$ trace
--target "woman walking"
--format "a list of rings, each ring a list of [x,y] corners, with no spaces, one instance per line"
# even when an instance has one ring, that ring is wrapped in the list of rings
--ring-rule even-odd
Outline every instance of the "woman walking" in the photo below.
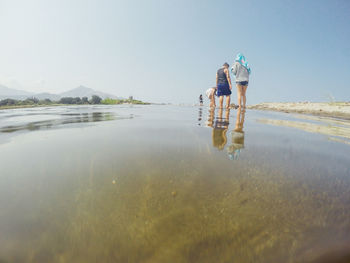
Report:
[[[243,106],[245,109],[246,105],[246,92],[248,85],[249,79],[249,75],[251,71],[251,70],[248,63],[247,63],[246,59],[242,53],[240,53],[236,56],[234,64],[231,70],[234,75],[235,75],[237,91],[238,103],[239,107],[242,107],[242,98],[243,100]]]
[[[216,78],[217,91],[217,95],[219,98],[219,102],[220,108],[223,108],[223,97],[226,96],[226,108],[228,109],[230,105],[230,98],[232,87],[230,76],[228,68],[229,68],[229,64],[225,62],[222,67],[217,71]]]

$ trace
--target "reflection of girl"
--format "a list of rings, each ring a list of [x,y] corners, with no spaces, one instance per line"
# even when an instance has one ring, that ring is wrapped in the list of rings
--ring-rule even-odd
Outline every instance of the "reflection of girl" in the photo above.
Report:
[[[243,107],[247,106],[246,105],[246,92],[248,85],[249,79],[249,75],[251,71],[251,70],[248,63],[247,63],[246,59],[242,53],[238,53],[235,59],[235,63],[231,69],[232,73],[235,75],[236,81],[237,93],[238,99],[238,103],[239,107],[242,107],[242,103],[241,100],[243,97]]]
[[[241,108],[240,107],[237,111],[237,116],[235,128],[232,132],[232,143],[227,149],[230,160],[234,160],[238,159],[240,152],[244,147],[244,133],[243,129],[245,114],[245,110],[241,110]]]

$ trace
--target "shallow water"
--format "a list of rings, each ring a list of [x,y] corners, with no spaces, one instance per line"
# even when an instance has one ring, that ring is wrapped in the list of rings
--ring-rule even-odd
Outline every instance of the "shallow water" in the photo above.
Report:
[[[307,116],[253,111],[211,111],[207,108],[166,106],[121,106],[56,107],[52,108],[7,110],[0,112],[0,262],[348,262],[350,255],[350,165],[349,124],[340,120]]]

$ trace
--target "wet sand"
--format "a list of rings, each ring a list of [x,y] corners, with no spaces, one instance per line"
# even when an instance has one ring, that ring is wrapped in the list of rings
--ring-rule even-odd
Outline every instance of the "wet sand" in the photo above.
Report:
[[[350,119],[350,102],[334,102],[326,103],[328,102],[313,103],[309,102],[281,103],[275,103],[271,102],[269,103],[262,103],[248,106],[249,109],[276,111],[290,113],[290,112],[295,113],[316,115],[319,116],[332,117],[346,119]]]

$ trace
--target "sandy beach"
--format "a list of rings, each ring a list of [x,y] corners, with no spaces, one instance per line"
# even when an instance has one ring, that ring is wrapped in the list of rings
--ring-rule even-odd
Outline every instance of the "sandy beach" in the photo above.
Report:
[[[249,109],[265,110],[272,111],[277,111],[289,113],[289,112],[293,113],[308,114],[320,116],[332,117],[346,119],[350,119],[350,102],[325,102],[315,103],[311,102],[281,103],[270,102],[268,103],[262,103],[248,106]]]

